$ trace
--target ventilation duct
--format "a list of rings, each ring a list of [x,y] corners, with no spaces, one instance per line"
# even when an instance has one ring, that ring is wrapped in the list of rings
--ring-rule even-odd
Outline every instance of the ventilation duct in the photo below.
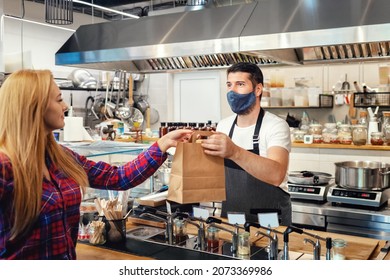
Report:
[[[56,64],[76,67],[106,70],[122,69],[128,71],[142,73],[201,70],[225,68],[238,61],[250,61],[264,66],[285,64],[292,65],[353,61],[390,60],[390,17],[390,6],[387,0],[288,0],[263,0],[258,2],[229,6],[207,8],[200,10],[118,21],[80,26],[56,54]]]

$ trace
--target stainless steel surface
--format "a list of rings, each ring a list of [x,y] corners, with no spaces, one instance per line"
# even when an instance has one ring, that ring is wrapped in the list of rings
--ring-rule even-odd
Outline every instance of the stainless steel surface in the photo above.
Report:
[[[324,230],[326,229],[326,219],[325,215],[310,214],[299,212],[294,212],[293,210],[292,216],[292,220],[294,224],[310,226],[312,228],[316,228]]]
[[[345,0],[341,2],[337,0],[322,1],[318,0],[265,0],[258,2],[214,8],[206,8],[199,11],[184,12],[104,23],[80,26],[56,54],[56,64],[77,67],[106,70],[121,69],[133,72],[145,73],[225,68],[238,61],[250,61],[261,65],[290,64],[303,64],[353,61],[377,61],[389,59],[390,24],[388,15],[390,10],[387,0]]]
[[[341,188],[336,186],[329,188],[327,196],[327,201],[335,203],[343,203],[347,204],[356,205],[379,208],[380,207],[387,202],[390,197],[390,188],[384,189],[381,191],[359,190],[354,190]]]
[[[305,216],[307,219],[311,216],[323,216],[325,219],[326,231],[372,238],[388,240],[390,239],[390,209],[388,206],[377,211],[344,207],[333,206],[331,202],[320,204],[292,201],[293,223],[298,223],[302,225],[306,224]],[[306,225],[310,225],[309,221]]]
[[[323,186],[314,186],[298,184],[294,184],[288,183],[288,191],[292,199],[308,200],[321,202],[325,202],[329,187],[332,185],[330,184]]]
[[[336,184],[342,187],[347,188],[359,189],[363,190],[380,189],[386,188],[390,187],[390,164],[372,161],[346,161],[344,162],[336,162],[335,179]]]
[[[315,185],[320,185],[327,184],[332,179],[332,175],[328,173],[311,171],[292,171],[288,173],[288,182],[294,183],[294,184]]]

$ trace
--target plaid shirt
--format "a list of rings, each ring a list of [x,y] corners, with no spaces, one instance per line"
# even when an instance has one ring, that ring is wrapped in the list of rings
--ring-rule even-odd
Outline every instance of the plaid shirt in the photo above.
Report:
[[[42,189],[42,201],[41,212],[29,231],[18,241],[9,241],[12,222],[13,193],[14,187],[13,183],[12,166],[5,154],[0,154],[0,170],[5,169],[5,178],[0,171],[0,259],[76,259],[75,248],[77,239],[80,217],[81,190],[75,181],[62,173],[47,157],[46,161],[52,181],[44,179]],[[115,167],[103,162],[95,162],[70,151],[81,164],[88,176],[90,187],[99,189],[120,190],[125,190],[139,185],[154,173],[165,160],[166,156],[155,143],[134,160],[120,167]]]

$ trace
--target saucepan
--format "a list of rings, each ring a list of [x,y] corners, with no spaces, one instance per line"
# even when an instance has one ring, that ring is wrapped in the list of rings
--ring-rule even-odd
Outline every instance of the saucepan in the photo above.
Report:
[[[336,167],[335,176],[335,180],[336,184],[342,187],[347,188],[364,190],[381,189],[390,187],[390,164],[380,162],[370,161],[346,161],[344,162],[339,162],[335,163]]]
[[[331,174],[322,172],[308,171],[293,171],[288,173],[288,182],[295,184],[312,185],[323,185],[328,184],[331,179],[333,178]]]

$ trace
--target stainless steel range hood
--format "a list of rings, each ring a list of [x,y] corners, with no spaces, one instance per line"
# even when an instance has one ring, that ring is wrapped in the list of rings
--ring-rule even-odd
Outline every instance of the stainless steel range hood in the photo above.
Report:
[[[215,69],[227,67],[237,61],[249,61],[262,65],[323,63],[368,60],[390,60],[390,1],[385,0],[259,0],[259,2],[164,15],[80,26],[56,54],[56,64],[84,68],[107,70],[121,69],[141,73]]]

